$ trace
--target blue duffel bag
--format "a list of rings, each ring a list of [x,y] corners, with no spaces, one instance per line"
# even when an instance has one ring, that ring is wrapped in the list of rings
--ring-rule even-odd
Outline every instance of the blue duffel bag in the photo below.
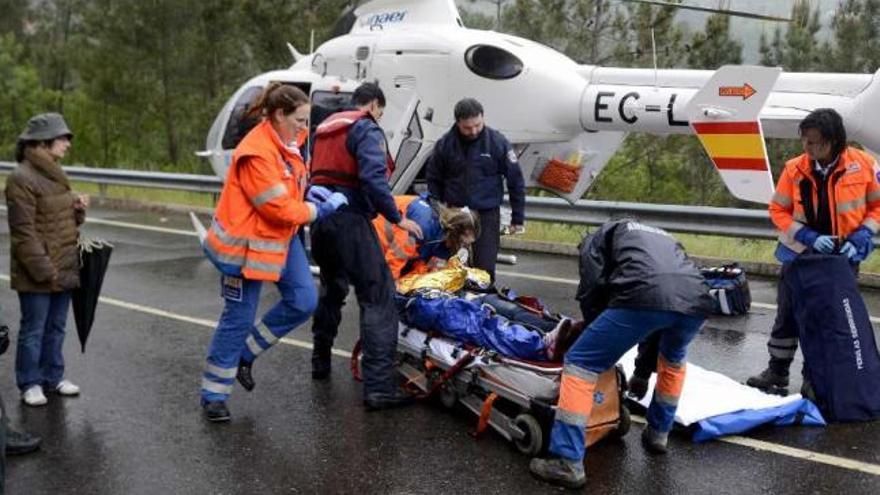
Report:
[[[804,254],[797,257],[788,267],[783,280],[791,291],[794,314],[805,364],[805,376],[812,386],[817,404],[828,421],[867,421],[880,417],[880,359],[869,314],[859,292],[855,274],[847,259],[839,255]]]

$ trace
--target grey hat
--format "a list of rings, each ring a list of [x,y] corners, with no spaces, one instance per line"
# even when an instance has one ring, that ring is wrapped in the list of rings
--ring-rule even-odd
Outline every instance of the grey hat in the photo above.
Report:
[[[63,118],[59,113],[46,113],[36,115],[29,119],[26,130],[17,138],[22,141],[48,141],[62,136],[66,136],[72,139],[73,135]]]

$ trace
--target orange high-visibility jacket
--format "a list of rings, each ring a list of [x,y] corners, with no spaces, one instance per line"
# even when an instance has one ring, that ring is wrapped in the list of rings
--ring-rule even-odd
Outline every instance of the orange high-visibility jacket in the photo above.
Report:
[[[847,147],[841,155],[838,163],[827,183],[829,203],[829,209],[832,213],[832,234],[842,239],[863,225],[876,234],[880,226],[880,184],[877,177],[878,170],[876,162],[872,156],[855,148]],[[806,226],[807,220],[801,195],[801,181],[807,180],[812,183],[812,205],[817,209],[818,197],[812,171],[812,162],[808,155],[802,154],[786,163],[769,206],[771,220],[780,232],[779,241],[798,254],[807,248],[793,237],[798,231]]]
[[[418,251],[418,243],[406,230],[388,221],[382,216],[377,216],[373,221],[382,251],[394,279],[397,280],[401,275],[402,271],[410,260],[416,260],[420,257]],[[416,196],[394,196],[395,203],[402,218],[406,218],[406,212],[411,203],[420,198]],[[422,261],[416,261],[409,273],[421,273],[427,271],[427,265]]]
[[[219,262],[240,267],[243,277],[253,280],[277,281],[285,264],[289,243],[300,225],[306,224],[313,218],[313,213],[303,200],[307,182],[307,169],[298,152],[286,147],[268,121],[263,121],[248,133],[234,151],[224,187],[217,206],[214,219],[205,241],[205,247]]]

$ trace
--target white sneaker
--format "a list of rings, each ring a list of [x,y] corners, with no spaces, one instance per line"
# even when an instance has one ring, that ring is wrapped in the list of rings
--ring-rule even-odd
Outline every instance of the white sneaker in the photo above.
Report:
[[[40,385],[34,385],[26,390],[22,395],[22,399],[27,405],[35,407],[45,405],[47,402],[47,400]]]
[[[65,379],[58,383],[55,388],[56,393],[63,396],[77,396],[80,392],[80,388],[76,385],[70,381]]]

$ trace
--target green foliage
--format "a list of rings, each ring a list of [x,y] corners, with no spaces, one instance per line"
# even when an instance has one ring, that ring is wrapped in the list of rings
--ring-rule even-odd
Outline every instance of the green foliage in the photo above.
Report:
[[[43,89],[40,84],[39,75],[36,69],[23,60],[23,47],[17,43],[14,34],[0,34],[0,136],[7,136],[11,138],[0,141],[0,159],[9,160],[13,159],[15,142],[18,135],[22,132],[29,117],[42,111],[47,107],[55,95],[50,91]]]
[[[578,62],[590,64],[604,64],[610,61],[611,54],[606,42],[613,30],[614,11],[610,0],[517,0],[505,10],[503,26],[505,31],[536,41],[556,49]]]

